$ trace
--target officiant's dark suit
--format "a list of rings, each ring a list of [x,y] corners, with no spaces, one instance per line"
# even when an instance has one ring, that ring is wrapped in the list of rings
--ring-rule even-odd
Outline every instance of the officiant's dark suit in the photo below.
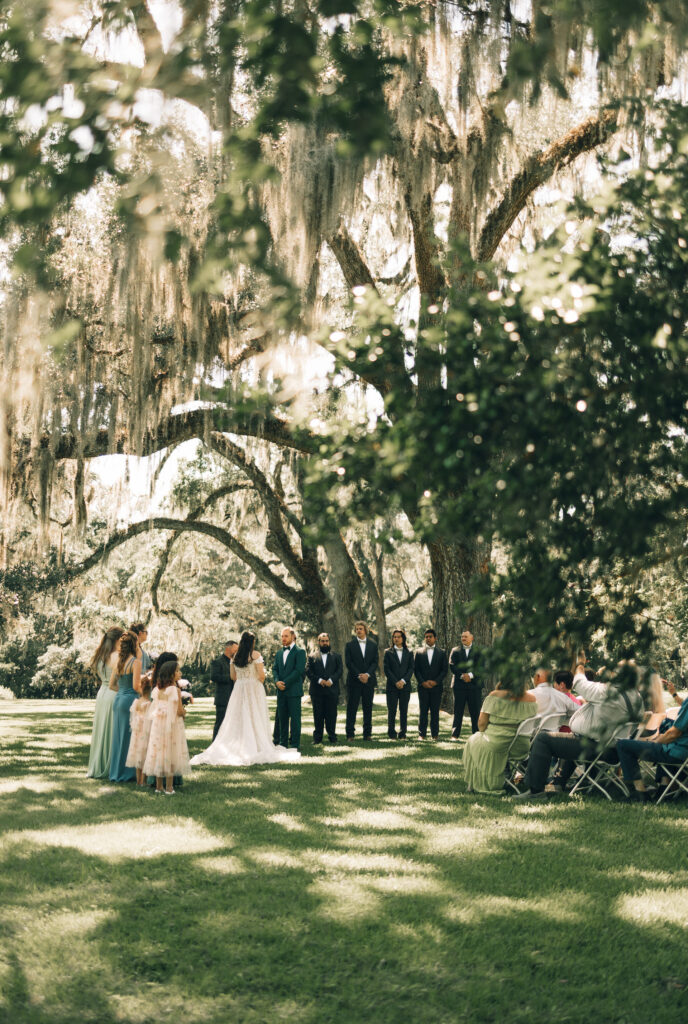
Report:
[[[452,739],[458,739],[461,732],[464,710],[467,705],[471,721],[472,734],[478,732],[478,720],[482,703],[482,687],[479,677],[480,653],[474,646],[472,633],[465,631],[461,635],[462,644],[453,648],[450,654],[449,663],[453,678],[452,687],[454,694],[454,714],[452,732]]]
[[[367,637],[367,627],[362,623],[357,623],[355,627],[357,635],[345,645],[345,662],[347,670],[347,684],[348,696],[347,700],[346,733],[347,739],[354,739],[356,720],[359,704],[363,706],[363,739],[370,739],[372,735],[372,710],[378,664],[378,645]],[[359,679],[361,675],[367,676],[365,683]]]
[[[392,646],[384,652],[383,667],[386,680],[386,696],[388,712],[388,738],[405,738],[407,730],[407,714],[411,691],[411,682],[414,672],[414,655],[406,646],[396,647]],[[397,706],[399,710],[399,734],[396,733],[396,722]],[[403,681],[404,685],[401,689],[397,684]]]
[[[419,713],[419,737],[426,738],[427,733],[428,713],[430,717],[430,731],[433,739],[437,739],[439,734],[439,716],[444,680],[448,670],[447,654],[434,643],[436,637],[433,630],[427,630],[425,634],[426,647],[416,652],[414,666],[414,673],[418,683]],[[434,687],[426,687],[422,684],[429,681],[435,681]],[[428,651],[431,647],[432,655],[428,657]]]
[[[238,648],[236,641],[229,641],[225,646],[223,654],[211,663],[210,674],[210,681],[215,684],[214,702],[216,709],[216,715],[213,733],[214,740],[224,719],[229,701],[234,687],[234,683],[230,674],[230,667],[231,659]]]
[[[325,729],[331,743],[337,743],[336,730],[337,711],[340,689],[339,685],[343,672],[342,657],[338,654],[331,651],[324,653],[319,652],[308,657],[306,672],[309,682],[309,692],[312,704],[314,721],[313,743],[321,743]]]

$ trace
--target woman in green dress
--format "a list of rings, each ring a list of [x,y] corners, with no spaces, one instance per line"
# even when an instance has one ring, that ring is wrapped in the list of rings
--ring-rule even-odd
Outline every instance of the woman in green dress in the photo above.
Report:
[[[526,690],[527,684],[525,680],[521,683],[503,683],[485,698],[478,721],[478,731],[470,737],[464,749],[463,762],[468,792],[498,793],[504,790],[504,775],[509,748],[521,723],[537,714],[537,703],[535,697]],[[528,751],[529,738],[525,736],[515,744],[513,754],[524,754]]]
[[[117,692],[113,706],[112,748],[109,775],[110,780],[114,782],[136,781],[136,768],[127,767],[126,763],[131,736],[130,719],[131,704],[141,693],[141,651],[136,634],[126,631],[119,641],[119,657],[117,665]]]
[[[111,689],[109,684],[118,659],[118,642],[125,631],[119,627],[111,627],[104,635],[92,659],[89,667],[95,670],[101,682],[96,699],[87,775],[92,778],[107,778],[109,774],[111,754],[112,728],[112,711],[117,689]]]

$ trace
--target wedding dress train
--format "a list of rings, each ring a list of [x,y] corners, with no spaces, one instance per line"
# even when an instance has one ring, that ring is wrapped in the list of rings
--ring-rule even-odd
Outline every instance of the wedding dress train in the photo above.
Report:
[[[215,739],[208,748],[191,759],[191,765],[221,765],[236,766],[293,761],[301,756],[298,750],[274,745],[265,690],[257,675],[255,665],[261,662],[251,662],[245,667],[235,667],[237,678],[227,708],[226,714]]]

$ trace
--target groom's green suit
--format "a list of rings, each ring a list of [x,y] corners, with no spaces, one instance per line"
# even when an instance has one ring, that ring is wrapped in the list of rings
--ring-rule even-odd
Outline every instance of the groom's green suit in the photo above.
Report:
[[[291,719],[291,746],[299,750],[300,745],[301,725],[301,703],[306,665],[306,651],[294,645],[289,651],[285,663],[284,656],[285,647],[278,651],[273,664],[273,677],[276,684],[279,680],[285,683],[285,690],[277,688],[277,709],[276,713],[277,741],[284,747],[289,746],[289,724]]]

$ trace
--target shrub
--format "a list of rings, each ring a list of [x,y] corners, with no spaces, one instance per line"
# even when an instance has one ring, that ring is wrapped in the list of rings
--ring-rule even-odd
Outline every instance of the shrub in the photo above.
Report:
[[[15,699],[15,695],[12,690],[0,685],[0,701],[7,701]]]
[[[38,659],[38,669],[31,680],[29,696],[40,699],[55,698],[76,698],[91,697],[96,693],[99,683],[94,674],[82,664],[76,648],[50,645]]]

